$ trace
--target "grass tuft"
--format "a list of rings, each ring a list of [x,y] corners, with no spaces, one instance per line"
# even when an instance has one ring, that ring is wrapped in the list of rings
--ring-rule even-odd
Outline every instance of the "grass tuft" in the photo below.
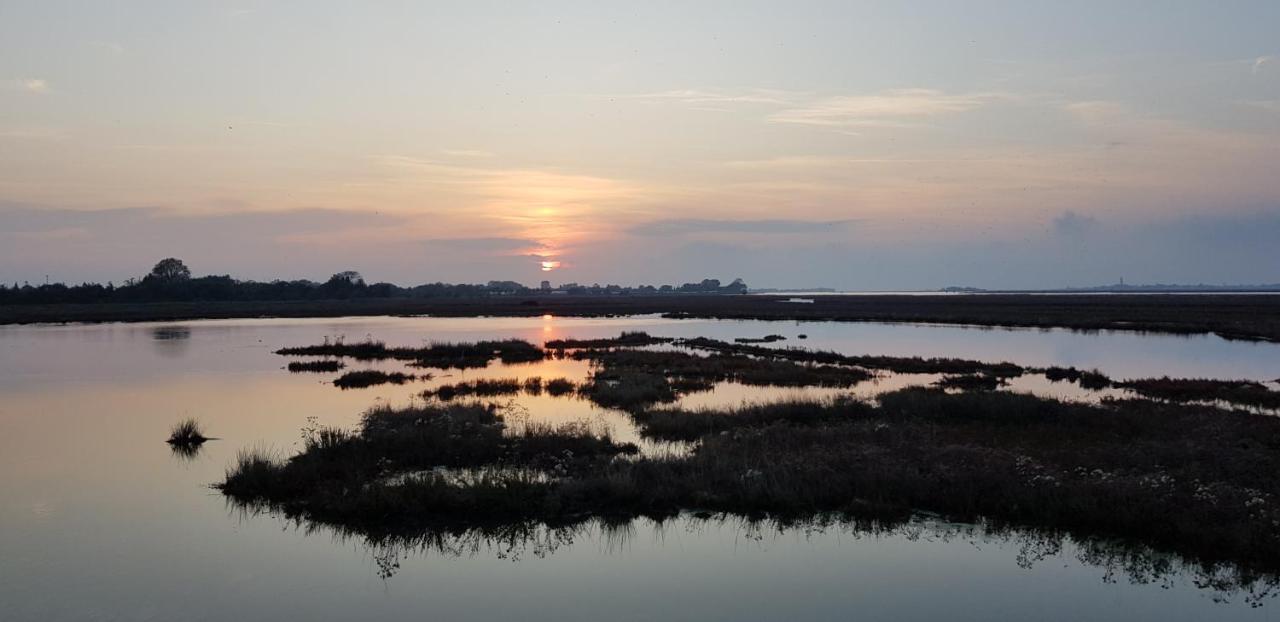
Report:
[[[167,442],[176,446],[180,445],[185,446],[196,446],[210,440],[204,433],[202,428],[198,421],[193,418],[187,418],[173,425]]]
[[[309,372],[335,372],[345,367],[343,362],[336,360],[319,360],[315,361],[290,362],[287,366],[287,370],[294,373]]]
[[[358,370],[345,373],[334,380],[333,385],[343,389],[362,388],[390,383],[399,385],[415,380],[417,376],[400,372],[385,372],[378,370]]]

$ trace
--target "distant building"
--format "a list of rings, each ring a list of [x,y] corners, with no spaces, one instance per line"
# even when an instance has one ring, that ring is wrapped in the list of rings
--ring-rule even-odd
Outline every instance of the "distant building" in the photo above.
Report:
[[[550,281],[546,280],[542,280],[540,285],[540,289],[544,292],[548,292],[552,289]]]

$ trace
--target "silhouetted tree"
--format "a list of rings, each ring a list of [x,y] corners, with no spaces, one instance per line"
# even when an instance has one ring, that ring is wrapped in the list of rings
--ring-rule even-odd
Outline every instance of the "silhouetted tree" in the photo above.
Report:
[[[162,283],[175,283],[189,280],[191,277],[191,270],[179,259],[170,257],[163,259],[156,264],[148,276]]]
[[[362,276],[359,272],[350,270],[337,273],[331,276],[327,284],[338,285],[344,283],[351,285],[363,285],[364,281]]]

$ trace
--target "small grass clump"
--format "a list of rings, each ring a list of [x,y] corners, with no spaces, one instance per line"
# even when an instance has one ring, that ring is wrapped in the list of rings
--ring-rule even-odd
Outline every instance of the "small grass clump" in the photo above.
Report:
[[[1178,402],[1201,401],[1211,402],[1218,401],[1270,409],[1280,409],[1280,391],[1275,391],[1258,382],[1246,380],[1179,379],[1163,377],[1122,382],[1117,385],[1132,390],[1144,396]]]
[[[345,367],[343,362],[336,360],[319,360],[315,361],[297,361],[288,363],[287,370],[294,373],[311,372],[336,372]]]
[[[771,343],[786,340],[785,336],[775,334],[771,334],[761,338],[734,338],[735,343],[745,344],[766,343]]]
[[[995,391],[1008,382],[997,376],[987,374],[967,374],[946,376],[934,383],[939,388],[963,391]]]
[[[547,341],[543,346],[550,350],[582,349],[627,347],[639,347],[671,343],[675,340],[671,338],[652,336],[642,331],[625,331],[615,338],[585,339],[559,339]]]
[[[417,379],[417,376],[400,372],[386,372],[379,370],[358,370],[345,373],[333,381],[334,386],[344,389],[362,388],[384,384],[393,384],[400,385]]]
[[[543,382],[541,377],[535,377],[526,378],[523,383],[523,390],[527,395],[534,396],[540,395],[543,391]]]
[[[601,407],[623,409],[632,409],[657,403],[667,403],[675,401],[678,395],[675,389],[667,378],[660,374],[641,372],[616,373],[598,372],[579,388],[579,394]]]
[[[1113,385],[1111,379],[1097,370],[1080,370],[1073,367],[1064,368],[1055,366],[1044,369],[1045,378],[1053,382],[1065,381],[1078,383],[1083,389],[1096,390],[1104,389]]]
[[[175,424],[171,427],[170,435],[167,441],[170,445],[191,447],[200,445],[211,439],[205,435],[203,430],[198,421],[193,418],[187,418]]]
[[[520,393],[525,385],[515,379],[478,379],[476,380],[444,385],[423,392],[423,397],[433,397],[446,401],[461,397],[491,397],[503,395],[514,395]]]
[[[566,378],[547,379],[542,386],[549,396],[558,397],[574,394],[577,390],[577,384],[573,381]]]

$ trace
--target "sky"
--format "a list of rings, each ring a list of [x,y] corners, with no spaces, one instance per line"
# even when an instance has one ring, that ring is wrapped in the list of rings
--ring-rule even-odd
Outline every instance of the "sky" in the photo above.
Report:
[[[632,284],[742,278],[755,287],[832,287],[855,290],[1084,286],[1107,283],[1280,283],[1280,3],[1276,2],[561,2],[81,2],[0,0],[0,281],[116,281],[141,276],[161,257],[180,256],[196,274],[320,280],[348,268],[372,280],[405,284],[502,280]]]

